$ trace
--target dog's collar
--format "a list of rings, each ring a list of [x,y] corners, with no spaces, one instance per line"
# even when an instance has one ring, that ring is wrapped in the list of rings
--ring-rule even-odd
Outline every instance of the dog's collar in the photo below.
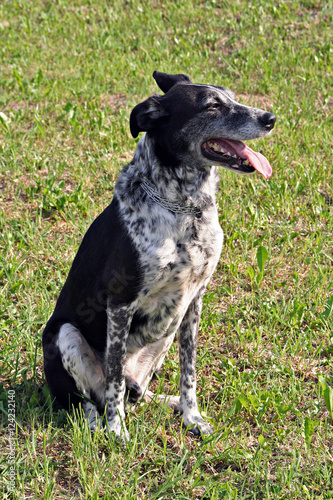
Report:
[[[201,218],[202,214],[201,209],[193,205],[185,206],[187,205],[181,205],[175,202],[172,202],[163,197],[156,191],[152,185],[146,177],[142,177],[140,185],[141,187],[149,197],[149,198],[162,207],[176,214],[180,214],[193,215],[197,218]]]

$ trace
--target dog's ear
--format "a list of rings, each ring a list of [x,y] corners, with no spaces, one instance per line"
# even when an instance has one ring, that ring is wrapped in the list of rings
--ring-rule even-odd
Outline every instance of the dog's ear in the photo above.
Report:
[[[173,87],[174,85],[179,84],[185,84],[192,83],[189,77],[183,74],[177,74],[173,75],[156,71],[154,71],[153,76],[157,83],[160,89],[165,93]]]
[[[156,95],[149,98],[145,101],[137,105],[132,111],[130,117],[130,128],[132,136],[136,138],[141,131],[148,131],[154,128],[157,124],[160,119],[166,118],[169,114],[163,107],[161,101],[163,98],[163,96]]]

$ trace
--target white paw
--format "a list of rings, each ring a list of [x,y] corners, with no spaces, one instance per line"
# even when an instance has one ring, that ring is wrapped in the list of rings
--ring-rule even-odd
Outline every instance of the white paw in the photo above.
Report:
[[[119,415],[116,415],[112,420],[108,420],[107,423],[107,429],[110,434],[112,433],[124,443],[126,443],[130,441],[129,433],[128,432],[125,423],[123,419],[121,419]]]
[[[162,395],[157,395],[148,390],[145,393],[144,398],[146,402],[155,402],[155,401],[163,405],[165,405],[173,409],[175,413],[181,413],[180,404],[180,397],[178,396]]]
[[[89,420],[89,422],[90,428],[92,432],[103,429],[103,421],[101,417],[98,417],[93,420]]]
[[[90,427],[91,431],[95,432],[97,429],[101,429],[103,426],[102,418],[100,416],[95,406],[87,402],[84,406],[84,412],[87,420]]]

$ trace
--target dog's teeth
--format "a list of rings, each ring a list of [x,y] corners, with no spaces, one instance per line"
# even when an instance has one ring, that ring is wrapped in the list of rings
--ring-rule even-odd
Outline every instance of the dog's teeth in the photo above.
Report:
[[[235,164],[233,164],[232,167],[235,168],[239,168],[239,165]]]
[[[218,143],[214,142],[209,142],[208,145],[209,143],[209,147],[216,151],[221,152],[221,147]]]
[[[247,158],[243,163],[245,164],[243,165],[249,166],[250,164],[249,160]]]
[[[239,157],[235,154],[233,155],[228,151],[224,150],[222,146],[218,143],[214,141],[208,141],[208,143],[207,143],[210,148],[216,152],[220,153],[231,158],[237,159]]]

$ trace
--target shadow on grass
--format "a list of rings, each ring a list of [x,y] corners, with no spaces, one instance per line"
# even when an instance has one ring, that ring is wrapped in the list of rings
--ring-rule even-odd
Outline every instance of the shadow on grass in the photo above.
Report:
[[[19,384],[4,387],[4,385],[0,383],[0,427],[6,429],[9,422],[12,422],[14,417],[19,429],[28,428],[32,428],[36,423],[46,428],[52,421],[52,426],[58,428],[63,428],[67,422],[67,410],[62,407],[54,400],[46,383],[37,378],[34,377],[24,380]]]

